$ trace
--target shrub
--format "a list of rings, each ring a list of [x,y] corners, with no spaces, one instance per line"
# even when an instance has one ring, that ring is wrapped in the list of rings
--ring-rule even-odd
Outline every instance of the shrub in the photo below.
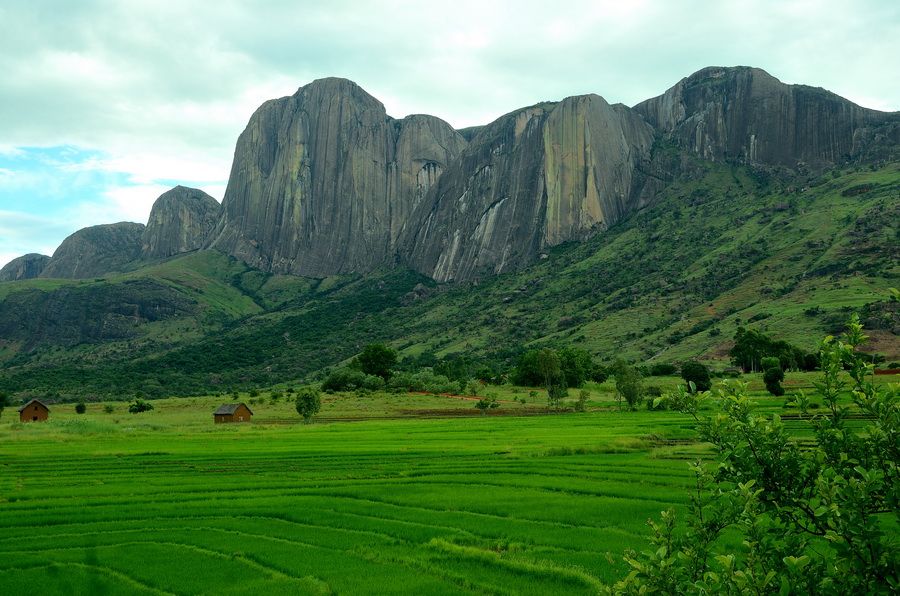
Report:
[[[331,373],[325,380],[322,385],[322,389],[326,391],[350,391],[363,386],[366,376],[361,370],[350,368],[341,368]]]
[[[779,359],[774,357],[766,357],[761,359],[761,365],[763,368],[763,380],[767,390],[771,394],[777,397],[784,395],[785,392],[780,383],[784,380],[784,373]]]
[[[86,406],[85,402],[81,401],[79,401],[75,406],[75,412],[78,414],[84,414],[86,410]]]
[[[785,391],[780,383],[784,380],[784,373],[779,366],[777,367],[766,369],[763,374],[763,379],[766,388],[769,393],[777,397],[784,395]]]
[[[153,405],[137,397],[134,401],[129,404],[128,411],[133,414],[149,411],[154,409]]]
[[[308,423],[311,418],[318,413],[321,407],[321,400],[319,390],[313,387],[301,388],[296,394],[295,403],[295,408],[302,417],[305,423]]]
[[[712,382],[709,369],[704,365],[698,362],[693,361],[689,361],[682,364],[681,371],[681,376],[690,388],[690,383],[693,383],[694,390],[699,391],[706,391],[710,390],[712,386]]]
[[[703,419],[698,414],[710,394],[692,395],[683,392],[668,396],[672,406],[698,421],[699,438],[714,445],[719,460],[708,465],[697,462],[690,467],[696,478],[684,524],[677,522],[674,508],[662,513],[661,521],[651,521],[653,547],[641,553],[626,551],[630,573],[603,592],[613,594],[892,594],[900,583],[900,547],[893,533],[900,510],[900,476],[897,472],[900,407],[898,387],[889,385],[886,391],[865,380],[871,369],[853,349],[866,339],[855,315],[845,344],[828,337],[822,343],[822,379],[815,384],[828,412],[811,418],[812,446],[800,446],[779,418],[754,414],[745,383],[733,382],[717,396],[721,412]],[[843,404],[847,373],[852,380],[850,395],[854,405],[870,419],[865,430],[848,424],[849,407]],[[797,403],[805,414],[811,406],[802,394]]]
[[[363,380],[362,387],[371,391],[376,391],[384,388],[386,384],[384,379],[382,377],[375,375],[365,375],[365,378]]]
[[[652,376],[670,376],[675,374],[678,372],[678,368],[674,364],[658,363],[652,365],[649,370],[649,374]]]

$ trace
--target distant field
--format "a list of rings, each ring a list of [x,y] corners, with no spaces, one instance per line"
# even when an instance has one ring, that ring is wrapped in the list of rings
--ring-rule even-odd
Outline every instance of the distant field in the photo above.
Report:
[[[618,412],[605,386],[592,386],[591,404],[597,412],[502,417],[494,413],[535,413],[543,401],[524,390],[501,389],[500,400],[520,396],[528,403],[506,403],[486,417],[408,418],[425,409],[463,417],[473,403],[440,396],[328,396],[322,418],[375,418],[370,420],[299,424],[288,400],[271,401],[267,394],[256,398],[254,424],[213,425],[211,411],[231,397],[156,401],[153,412],[130,415],[119,402],[111,414],[95,403],[79,417],[72,404],[53,406],[51,423],[19,424],[11,407],[0,422],[0,594],[593,594],[601,583],[612,581],[624,548],[646,546],[646,521],[671,505],[683,506],[690,480],[686,463],[705,453],[703,446],[669,439],[692,437],[692,422],[674,412]],[[769,401],[770,409],[780,409],[783,398]]]

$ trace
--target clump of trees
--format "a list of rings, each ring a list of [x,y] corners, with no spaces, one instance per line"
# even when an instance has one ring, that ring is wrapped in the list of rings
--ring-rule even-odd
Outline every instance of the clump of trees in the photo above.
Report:
[[[589,380],[594,380],[599,376],[605,374],[605,370],[599,369],[594,363],[590,353],[585,350],[571,347],[556,349],[547,347],[529,351],[520,356],[511,375],[512,382],[517,385],[528,386],[541,386],[546,389],[548,396],[548,410],[554,406],[558,409],[560,401],[563,397],[568,397],[568,388],[580,388]]]
[[[396,350],[384,344],[369,344],[363,347],[362,352],[351,360],[349,366],[338,369],[329,374],[321,386],[324,391],[341,391],[356,390],[362,388],[373,391],[384,388],[394,373],[393,367],[397,364],[398,354]]]
[[[667,363],[654,363],[649,369],[649,374],[652,376],[670,376],[675,375],[678,371],[678,367],[673,364]]]
[[[734,336],[735,344],[728,352],[733,365],[740,367],[746,372],[762,372],[762,358],[773,357],[778,359],[783,370],[798,370],[813,371],[818,368],[818,359],[816,355],[808,353],[784,340],[775,340],[770,336],[759,331],[742,327],[738,327]]]
[[[843,343],[828,336],[820,346],[822,377],[816,386],[825,403],[825,413],[811,417],[815,445],[800,447],[777,415],[770,419],[755,413],[744,383],[733,380],[714,396],[708,392],[691,394],[683,390],[666,398],[670,405],[698,420],[699,438],[712,444],[720,456],[715,464],[692,464],[696,484],[683,522],[671,509],[652,522],[652,548],[645,553],[625,552],[631,572],[606,591],[612,594],[895,594],[900,584],[900,547],[892,528],[900,517],[900,388],[893,384],[882,390],[866,379],[871,367],[855,350],[867,339],[855,315]],[[851,406],[843,401],[848,389],[854,406],[872,419],[862,431],[847,424]],[[714,398],[721,411],[710,417],[699,416],[703,403]],[[807,416],[809,401],[802,394],[796,403]]]

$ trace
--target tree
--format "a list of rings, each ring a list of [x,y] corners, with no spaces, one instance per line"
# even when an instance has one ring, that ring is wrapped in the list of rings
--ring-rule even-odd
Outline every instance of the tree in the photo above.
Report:
[[[6,406],[11,405],[10,400],[9,394],[6,392],[0,392],[0,417],[2,417],[2,413]]]
[[[785,392],[780,383],[784,380],[785,375],[782,369],[780,359],[773,357],[766,357],[761,360],[761,365],[763,369],[763,378],[767,391],[775,396],[782,396]]]
[[[480,400],[475,404],[475,408],[480,409],[482,413],[482,416],[485,416],[487,410],[492,409],[499,407],[500,403],[497,403],[497,399],[495,395],[489,394]]]
[[[354,365],[367,375],[372,375],[382,377],[386,382],[392,374],[392,367],[397,363],[398,351],[383,344],[378,344],[369,344],[364,346],[363,350],[354,360]]]
[[[672,364],[664,363],[656,363],[651,366],[649,372],[651,376],[668,376],[675,375],[678,371],[678,367]]]
[[[582,387],[584,383],[590,379],[594,369],[593,359],[589,352],[582,349],[571,347],[565,347],[557,351],[560,362],[560,370],[565,379],[565,386],[568,388],[578,388]]]
[[[615,378],[616,392],[620,399],[624,399],[630,409],[635,410],[642,400],[643,396],[643,383],[641,375],[634,367],[627,364],[624,360],[619,358],[615,360],[612,366],[613,374]]]
[[[86,410],[86,405],[84,401],[80,401],[76,403],[75,408],[75,412],[78,414],[84,414]]]
[[[149,411],[154,409],[153,405],[145,401],[140,398],[135,398],[135,400],[129,404],[128,411],[133,414]]]
[[[590,393],[587,389],[581,389],[579,392],[579,396],[577,401],[575,404],[575,412],[586,412],[587,410],[586,406]]]
[[[735,344],[729,351],[728,354],[731,358],[734,365],[742,368],[745,372],[758,371],[760,368],[760,360],[767,354],[771,339],[763,333],[752,329],[748,330],[743,327],[738,327],[734,336]]]
[[[542,386],[544,383],[544,378],[538,366],[538,356],[541,350],[530,350],[520,355],[517,360],[511,376],[514,384],[529,387]]]
[[[681,368],[681,376],[690,388],[692,382],[695,391],[706,391],[710,390],[712,386],[712,382],[709,369],[701,363],[694,361],[686,361]]]
[[[651,521],[653,549],[642,554],[625,552],[632,571],[608,591],[615,594],[773,594],[895,594],[900,583],[900,544],[894,539],[900,504],[900,388],[889,384],[885,392],[866,380],[871,368],[854,350],[866,340],[855,314],[844,343],[827,336],[820,346],[822,377],[815,385],[824,402],[824,411],[809,420],[815,444],[801,447],[776,414],[771,420],[753,412],[753,404],[746,395],[746,384],[734,381],[717,395],[721,413],[700,419],[701,405],[712,397],[708,392],[692,395],[684,391],[667,397],[671,405],[697,419],[700,438],[714,445],[719,461],[707,466],[697,463],[692,466],[696,480],[684,526],[680,528],[673,510],[664,512],[660,522]],[[847,376],[852,404],[872,420],[863,429],[848,425]],[[802,393],[797,403],[804,416],[809,416],[808,401]]]
[[[320,393],[318,389],[313,387],[305,387],[296,392],[295,407],[297,411],[302,417],[305,423],[309,423],[310,419],[319,412],[321,405]]]
[[[560,388],[561,376],[560,360],[555,350],[545,347],[538,351],[535,362],[537,370],[541,376],[548,394],[548,413],[552,405],[555,401],[558,410],[558,404],[562,393]]]
[[[602,383],[606,381],[610,376],[610,372],[609,368],[600,364],[595,364],[592,369],[591,374],[591,380],[597,383]]]

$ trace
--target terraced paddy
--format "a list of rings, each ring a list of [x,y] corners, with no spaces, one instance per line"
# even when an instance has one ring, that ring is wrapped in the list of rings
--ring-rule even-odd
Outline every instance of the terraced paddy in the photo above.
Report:
[[[657,437],[688,437],[692,424],[681,414],[649,411],[455,419],[395,420],[294,424],[213,425],[206,409],[202,420],[158,406],[153,415],[119,416],[117,422],[97,411],[77,417],[60,409],[52,422],[41,424],[10,423],[8,412],[0,428],[0,594],[589,594],[616,576],[607,555],[618,565],[624,548],[645,546],[646,520],[672,504],[683,504],[689,480],[686,462],[699,447],[675,442],[661,448]]]

